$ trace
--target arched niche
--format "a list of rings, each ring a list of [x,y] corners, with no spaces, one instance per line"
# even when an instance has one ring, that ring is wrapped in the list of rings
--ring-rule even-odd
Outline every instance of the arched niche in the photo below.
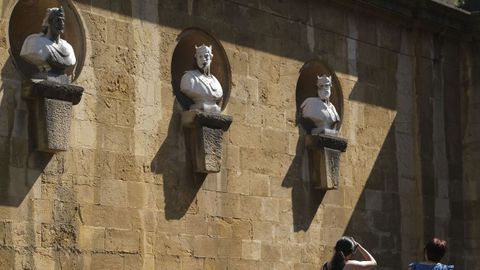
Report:
[[[85,59],[85,34],[82,21],[74,5],[68,0],[19,0],[15,5],[11,14],[9,22],[9,31],[8,36],[11,53],[15,64],[24,77],[29,78],[36,72],[36,67],[25,61],[20,56],[20,52],[25,38],[31,34],[42,32],[42,22],[46,14],[46,8],[63,6],[65,14],[65,31],[61,38],[67,41],[71,44],[74,50],[77,62],[75,66],[71,67],[66,70],[66,75],[72,75],[72,80],[74,80],[80,75]]]
[[[195,45],[201,45],[203,44],[212,46],[213,59],[211,65],[211,72],[218,80],[222,86],[223,94],[223,98],[220,105],[222,110],[224,110],[227,104],[230,95],[231,87],[231,71],[228,59],[224,49],[220,42],[215,38],[204,30],[196,28],[189,28],[182,31],[177,38],[177,45],[173,53],[171,67],[172,85],[174,93],[178,101],[185,110],[187,110],[193,102],[180,91],[180,81],[185,71],[195,69],[196,67],[194,57],[195,49]]]
[[[343,95],[338,78],[332,70],[328,66],[318,59],[312,59],[304,64],[300,70],[300,74],[297,82],[296,91],[296,100],[297,112],[301,112],[300,106],[306,98],[318,96],[317,91],[317,76],[326,75],[332,77],[332,92],[330,98],[330,102],[332,102],[336,109],[341,119],[343,119]],[[304,119],[300,119],[299,123],[309,134],[314,124]],[[338,131],[341,125],[341,121],[336,127]]]

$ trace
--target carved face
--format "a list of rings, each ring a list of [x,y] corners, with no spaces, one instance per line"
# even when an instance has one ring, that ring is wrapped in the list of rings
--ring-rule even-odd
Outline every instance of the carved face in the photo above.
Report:
[[[198,67],[202,69],[204,69],[210,67],[213,55],[207,51],[200,51],[195,54],[196,62]]]
[[[49,21],[49,25],[51,33],[54,34],[63,34],[65,26],[65,17],[62,15],[57,14],[53,14],[50,19]]]
[[[327,99],[330,97],[331,93],[331,83],[319,83],[317,84],[318,90],[317,88],[318,96],[322,99]]]

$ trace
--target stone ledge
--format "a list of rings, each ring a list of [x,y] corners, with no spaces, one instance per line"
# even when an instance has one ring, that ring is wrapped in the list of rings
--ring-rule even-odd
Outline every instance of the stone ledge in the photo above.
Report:
[[[381,12],[381,14],[388,12],[394,15],[411,19],[418,19],[437,27],[446,27],[453,30],[457,33],[469,33],[471,12],[461,8],[446,4],[436,0],[413,0],[409,1],[397,0],[339,0],[338,3],[342,5],[357,9],[361,8],[367,11],[372,11]],[[414,24],[416,20],[403,20],[403,22],[408,23]]]
[[[346,139],[338,137],[327,135],[306,135],[306,146],[309,148],[317,148],[324,147],[336,150],[343,152],[345,152],[348,144]]]
[[[222,114],[218,113],[210,113],[197,110],[190,110],[182,113],[182,125],[186,127],[207,127],[215,129],[220,129],[224,131],[228,130],[233,120],[232,116]]]
[[[209,113],[197,110],[190,110],[182,113],[182,124],[185,129],[185,136],[186,144],[190,149],[193,168],[193,171],[199,173],[216,173],[220,171],[221,167],[223,133],[227,131],[233,119],[231,116],[218,113]]]
[[[33,81],[25,87],[23,89],[23,96],[28,98],[39,97],[71,102],[73,105],[77,105],[80,101],[84,90],[84,88],[79,86],[68,84],[63,84],[50,81],[42,80],[44,81]]]

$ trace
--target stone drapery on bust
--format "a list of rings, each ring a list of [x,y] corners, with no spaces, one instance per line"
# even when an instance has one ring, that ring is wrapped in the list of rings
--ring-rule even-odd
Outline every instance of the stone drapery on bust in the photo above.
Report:
[[[300,107],[302,111],[302,117],[309,119],[315,124],[315,128],[312,129],[311,134],[314,135],[322,134],[333,135],[337,135],[336,124],[341,120],[333,104],[329,100],[331,93],[331,87],[332,85],[331,76],[321,75],[323,76],[317,76],[317,89],[318,97],[310,97],[304,100]]]
[[[223,96],[223,91],[221,85],[214,75],[210,73],[210,66],[213,56],[211,46],[202,45],[200,46],[195,46],[195,61],[196,69],[186,71],[181,80],[180,87],[181,92],[191,99],[194,103],[190,106],[189,110],[199,110],[209,112],[220,113],[221,109],[219,105],[218,105]]]
[[[65,19],[63,7],[55,8],[48,8],[42,24],[43,31],[39,33],[29,35],[24,42],[20,54],[21,57],[38,68],[38,73],[33,76],[33,79],[44,79],[65,82],[69,82],[69,78],[66,79],[65,68],[76,65],[76,60],[73,48],[67,41],[61,39],[60,35],[63,34],[65,26]]]

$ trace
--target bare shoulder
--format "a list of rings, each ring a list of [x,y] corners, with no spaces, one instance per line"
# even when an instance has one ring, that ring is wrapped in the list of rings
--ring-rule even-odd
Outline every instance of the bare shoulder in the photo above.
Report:
[[[364,270],[369,269],[375,266],[376,266],[376,262],[372,261],[366,261],[348,260],[345,265],[344,270]]]

